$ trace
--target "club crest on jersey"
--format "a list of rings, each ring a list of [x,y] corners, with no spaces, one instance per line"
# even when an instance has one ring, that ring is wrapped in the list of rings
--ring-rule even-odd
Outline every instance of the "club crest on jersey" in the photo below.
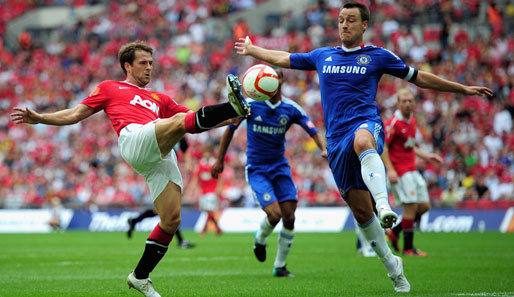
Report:
[[[279,124],[282,126],[286,126],[289,121],[289,117],[286,115],[281,115],[279,118]]]
[[[154,93],[152,93],[151,96],[152,98],[158,101],[160,101],[160,99],[158,95]]]
[[[346,196],[345,195],[345,190],[342,188],[338,188],[339,191],[342,197]]]
[[[271,195],[269,193],[265,193],[263,196],[263,200],[266,201],[270,201],[271,199]]]
[[[98,95],[100,91],[100,89],[101,88],[97,87],[89,94],[89,97],[92,97]]]
[[[357,58],[357,63],[360,65],[364,65],[362,66],[368,65],[371,61],[371,60],[370,56],[366,55],[362,54],[364,55],[359,55]]]

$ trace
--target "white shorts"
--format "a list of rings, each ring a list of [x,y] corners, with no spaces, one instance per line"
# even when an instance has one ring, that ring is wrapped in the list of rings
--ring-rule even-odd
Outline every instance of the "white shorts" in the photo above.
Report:
[[[143,125],[137,124],[129,124],[120,131],[120,135],[118,141],[119,149],[122,157],[136,172],[145,177],[153,200],[159,196],[170,181],[178,185],[183,191],[183,183],[180,171],[178,167],[175,151],[173,150],[164,158],[161,157],[161,153],[159,149],[155,132],[155,121]]]
[[[429,198],[427,186],[425,181],[421,174],[417,171],[411,171],[406,173],[400,177],[397,183],[391,183],[391,189],[394,195],[402,204],[411,203],[420,203],[429,202]]]
[[[202,195],[199,200],[199,208],[204,211],[216,211],[218,208],[218,196],[214,193],[208,193],[203,195]]]

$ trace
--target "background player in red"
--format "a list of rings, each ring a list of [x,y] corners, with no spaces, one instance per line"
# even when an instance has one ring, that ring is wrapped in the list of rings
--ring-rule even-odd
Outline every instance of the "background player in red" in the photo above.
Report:
[[[249,109],[240,92],[240,87],[237,77],[229,74],[226,81],[228,90],[229,102],[215,105],[205,106],[196,112],[178,104],[166,94],[152,91],[145,88],[150,81],[153,67],[152,48],[143,42],[132,42],[122,46],[117,54],[122,69],[126,76],[126,81],[116,81],[108,80],[101,82],[91,94],[75,107],[50,113],[40,114],[28,108],[15,107],[11,115],[13,122],[18,123],[58,125],[71,125],[85,119],[101,110],[105,111],[119,137],[118,144],[121,155],[134,170],[145,177],[153,199],[155,208],[160,217],[160,222],[151,233],[147,240],[144,252],[136,268],[127,277],[128,287],[133,287],[146,296],[160,296],[154,289],[149,275],[163,257],[181,221],[180,214],[183,184],[173,147],[187,133],[198,133],[236,121],[238,117],[248,115]]]
[[[408,88],[404,88],[397,91],[397,109],[392,117],[386,124],[386,130],[385,149],[382,157],[387,170],[387,174],[391,185],[391,189],[394,195],[402,204],[404,209],[401,223],[387,232],[388,236],[395,250],[400,251],[398,244],[398,236],[403,229],[404,235],[404,244],[403,251],[405,255],[422,256],[426,256],[426,253],[415,248],[413,244],[414,230],[415,230],[414,221],[430,209],[429,197],[426,183],[423,177],[417,169],[415,162],[416,156],[426,161],[438,164],[442,164],[443,160],[439,155],[422,151],[416,143],[416,121],[413,115],[415,104],[415,96]]]
[[[198,163],[198,166],[193,174],[193,178],[191,179],[191,183],[188,189],[196,189],[199,193],[199,208],[207,213],[207,217],[205,225],[200,234],[201,236],[205,236],[208,228],[209,222],[213,223],[216,230],[216,235],[221,235],[222,231],[217,222],[216,217],[216,213],[219,208],[219,198],[222,191],[224,182],[222,178],[216,179],[211,176],[211,169],[216,160],[212,155],[213,148],[211,144],[207,142],[204,146],[202,152],[202,156]]]

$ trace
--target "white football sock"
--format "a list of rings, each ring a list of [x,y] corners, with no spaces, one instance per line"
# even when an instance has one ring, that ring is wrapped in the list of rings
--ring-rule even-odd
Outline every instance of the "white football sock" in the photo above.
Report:
[[[365,151],[360,154],[359,159],[361,163],[361,172],[363,180],[375,201],[377,209],[384,207],[390,207],[388,201],[387,184],[387,180],[385,168],[382,161],[380,157],[375,149],[370,149]]]
[[[289,230],[283,227],[279,235],[278,240],[278,246],[276,258],[274,263],[274,267],[278,267],[277,268],[285,266],[285,261],[290,251],[294,237],[294,230]]]
[[[359,241],[361,245],[361,249],[364,250],[369,250],[371,247],[368,241],[364,236],[363,233],[362,233],[357,221],[356,221],[354,217],[355,228],[356,234]]]
[[[260,229],[257,231],[256,238],[256,242],[260,244],[266,244],[266,240],[269,235],[273,232],[274,228],[269,222],[267,217],[265,217],[263,221],[262,221],[260,225]]]
[[[392,256],[392,252],[387,244],[385,239],[384,230],[380,225],[376,216],[372,216],[374,217],[368,222],[362,225],[360,223],[358,226],[363,235],[367,240],[380,259],[383,263],[386,269],[389,273],[393,273],[395,270],[396,264]]]

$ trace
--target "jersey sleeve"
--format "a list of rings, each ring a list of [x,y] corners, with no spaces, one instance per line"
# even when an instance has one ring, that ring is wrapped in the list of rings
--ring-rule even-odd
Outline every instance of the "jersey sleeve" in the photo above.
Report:
[[[95,113],[104,109],[109,99],[110,98],[108,88],[109,90],[109,83],[108,81],[104,81],[99,84],[81,103],[94,109],[94,113]]]
[[[308,53],[294,53],[290,55],[290,65],[292,69],[307,70],[316,70],[316,64],[317,58],[319,55],[321,49],[317,49]]]
[[[292,105],[295,107],[296,113],[295,117],[293,122],[301,126],[309,135],[310,136],[312,136],[318,132],[316,128],[306,113],[301,106],[296,103]]]
[[[413,82],[417,79],[418,70],[415,68],[406,65],[402,59],[392,52],[384,48],[381,55],[383,68],[384,73],[389,74],[394,76],[405,80],[409,82]]]
[[[191,110],[190,109],[177,103],[175,100],[168,96],[164,94],[160,94],[163,98],[163,102],[161,103],[161,107],[159,115],[162,118],[168,118],[178,113],[187,113]]]

